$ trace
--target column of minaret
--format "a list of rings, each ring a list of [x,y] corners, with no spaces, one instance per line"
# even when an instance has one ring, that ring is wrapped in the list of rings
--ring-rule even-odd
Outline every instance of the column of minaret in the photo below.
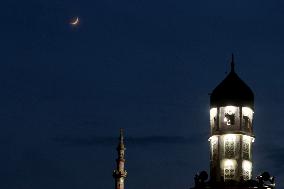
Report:
[[[211,120],[213,120],[211,126],[211,136],[209,139],[210,143],[211,161],[211,173],[212,179],[219,181],[226,181],[233,180],[237,181],[246,180],[250,180],[252,177],[252,144],[254,140],[254,137],[252,133],[252,125],[253,111],[249,107],[225,106],[220,107],[211,109]],[[216,118],[220,119],[219,124],[213,122]],[[243,125],[239,124],[243,122]],[[241,129],[237,128],[241,127]]]
[[[252,144],[254,140],[253,127],[252,128],[253,119],[254,97],[253,93],[249,87],[241,80],[235,72],[234,65],[234,59],[232,56],[231,71],[228,75],[212,92],[210,102],[211,109],[210,110],[210,123],[211,127],[210,148],[211,155],[210,159],[211,169],[211,179],[217,181],[229,181],[233,180],[235,181],[250,180],[252,177]]]
[[[115,189],[124,189],[124,181],[126,177],[127,173],[124,167],[125,165],[125,159],[124,157],[126,148],[125,147],[124,142],[123,129],[120,129],[120,134],[118,148],[117,146],[118,158],[116,160],[117,165],[115,170],[113,172],[113,176],[115,180]]]

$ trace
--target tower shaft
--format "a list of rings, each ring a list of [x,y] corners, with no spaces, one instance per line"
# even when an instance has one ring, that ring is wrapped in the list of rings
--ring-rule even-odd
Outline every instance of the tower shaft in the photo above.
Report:
[[[210,114],[211,136],[209,139],[210,143],[210,155],[211,179],[218,181],[225,181],[236,180],[234,181],[250,180],[252,177],[252,144],[254,140],[252,129],[253,110],[247,107],[237,106],[223,106],[221,107],[217,107],[211,108]]]
[[[124,140],[123,131],[124,130],[120,129],[120,133],[119,142],[117,147],[118,157],[116,160],[116,168],[113,172],[113,176],[115,180],[115,189],[124,189],[124,181],[126,177],[127,173],[125,169],[125,153],[126,147],[125,149]]]
[[[196,174],[194,178],[195,184],[194,189],[275,189],[275,178],[270,176],[269,172],[264,172],[260,175],[256,177],[257,181],[253,179],[252,172],[253,165],[252,158],[252,144],[254,141],[253,127],[254,103],[254,95],[252,90],[240,79],[235,70],[234,56],[232,54],[231,70],[225,79],[214,89],[210,95],[210,136],[209,140],[210,146],[210,179],[208,180],[208,174],[204,171]]]
[[[253,121],[254,95],[252,91],[238,76],[235,71],[234,65],[234,58],[232,55],[231,71],[228,75],[213,91],[210,97],[210,119],[211,135],[209,139],[210,143],[210,150],[211,154],[210,159],[210,170],[211,180],[218,182],[228,182],[235,181],[240,182],[252,179],[252,144],[254,140],[253,129]]]

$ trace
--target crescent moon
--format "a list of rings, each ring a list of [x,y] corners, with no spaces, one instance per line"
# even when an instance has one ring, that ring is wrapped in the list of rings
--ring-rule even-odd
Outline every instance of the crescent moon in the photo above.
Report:
[[[70,24],[75,26],[76,25],[79,23],[79,18],[77,16],[76,19],[74,21],[70,22]]]

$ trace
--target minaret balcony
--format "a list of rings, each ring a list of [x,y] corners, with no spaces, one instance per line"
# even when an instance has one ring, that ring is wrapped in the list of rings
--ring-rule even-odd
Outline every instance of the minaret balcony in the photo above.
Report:
[[[123,170],[114,170],[113,173],[113,177],[117,178],[124,177],[124,179],[127,175],[127,171]]]

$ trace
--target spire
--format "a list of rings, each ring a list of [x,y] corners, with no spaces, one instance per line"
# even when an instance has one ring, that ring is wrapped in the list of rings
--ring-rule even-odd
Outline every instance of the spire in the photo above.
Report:
[[[119,156],[122,156],[120,154],[123,153],[123,155],[125,150],[124,141],[123,128],[120,129],[119,143],[117,149],[117,150],[119,154]]]
[[[231,72],[234,72],[235,70],[234,56],[233,52],[232,54],[231,61]]]
[[[123,132],[123,128],[121,128],[120,130],[120,134],[119,141],[120,139],[120,144],[123,144],[124,139]]]
[[[118,144],[117,149],[118,156],[116,160],[116,168],[113,172],[113,176],[115,180],[115,189],[124,189],[124,180],[126,177],[127,173],[125,169],[124,170],[125,162],[125,151],[126,149],[124,144],[124,140],[123,129],[120,129],[120,133],[119,140]]]

